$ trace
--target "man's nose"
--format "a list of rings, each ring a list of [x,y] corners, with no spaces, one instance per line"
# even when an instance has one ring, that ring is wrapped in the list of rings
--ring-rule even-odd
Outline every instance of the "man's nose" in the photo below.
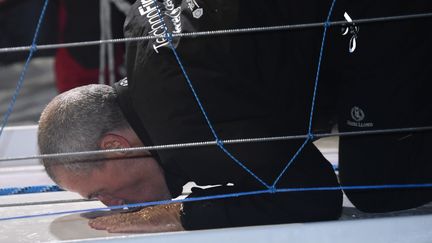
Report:
[[[96,198],[101,201],[101,202],[107,206],[117,206],[122,205],[124,204],[124,200],[107,196],[106,196],[101,195]]]

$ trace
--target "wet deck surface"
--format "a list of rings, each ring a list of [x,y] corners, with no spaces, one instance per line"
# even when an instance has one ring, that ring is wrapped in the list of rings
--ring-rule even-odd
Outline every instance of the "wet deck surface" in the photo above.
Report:
[[[100,231],[92,229],[87,225],[88,220],[82,213],[72,213],[59,215],[6,221],[0,222],[0,242],[38,242],[95,239],[105,237],[111,238],[121,236],[130,236],[130,234],[111,234],[104,231]],[[350,207],[345,207],[341,219],[337,221],[332,221],[315,223],[293,224],[280,225],[275,227],[284,227],[284,232],[288,232],[301,225],[302,229],[295,234],[304,234],[303,230],[307,230],[313,228],[328,237],[333,232],[347,227],[347,223],[360,234],[368,234],[365,227],[381,228],[392,227],[393,221],[410,220],[419,215],[430,215],[432,212],[432,205],[427,205],[422,207],[415,209],[386,214],[368,214],[362,213],[355,209]],[[96,208],[104,206],[96,200],[92,202],[79,202],[13,207],[0,207],[0,214],[2,217],[34,214]],[[69,199],[77,198],[79,196],[66,192],[56,192],[33,195],[23,195],[9,196],[4,202],[8,201],[39,200],[56,200],[60,198]],[[206,232],[193,231],[188,233],[192,236],[202,235]],[[166,242],[163,234],[160,234],[157,242]],[[400,232],[402,235],[402,230],[395,229],[392,233],[396,235]],[[231,229],[221,230],[221,234],[227,234]],[[347,242],[336,238],[331,242]],[[425,221],[432,226],[432,218]],[[370,219],[380,219],[376,221]]]

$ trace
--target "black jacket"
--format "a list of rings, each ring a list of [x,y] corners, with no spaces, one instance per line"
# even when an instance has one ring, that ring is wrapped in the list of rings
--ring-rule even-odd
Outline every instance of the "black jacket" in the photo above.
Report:
[[[304,31],[255,33],[189,38],[174,38],[173,43],[204,107],[220,139],[229,139],[306,134],[314,79],[321,38],[322,29]],[[127,43],[127,86],[116,85],[121,107],[132,126],[146,145],[157,145],[215,140],[212,135],[172,52],[163,34],[158,39]],[[184,204],[183,226],[187,229],[194,229],[335,219],[340,215],[342,196],[341,191],[304,192],[269,194]],[[157,2],[169,31],[190,32],[323,21],[329,6],[319,1],[308,1],[302,4],[297,1],[279,0],[255,2],[239,0],[173,1]],[[196,189],[189,197],[265,189],[259,182],[232,160],[216,146],[208,147],[153,151],[165,172],[168,185],[173,196],[179,195],[185,182],[193,181],[200,185],[222,185],[217,187],[204,190]],[[272,183],[300,146],[304,140],[225,145],[228,150],[268,184]],[[337,180],[332,168],[313,144],[309,143],[278,184],[280,188],[299,187],[337,186]],[[134,4],[125,24],[125,37],[133,37],[164,33],[153,0],[142,0]],[[235,186],[226,186],[229,182]]]
[[[347,52],[351,35],[343,36],[339,33],[329,45],[332,50],[327,54],[336,57],[332,62],[339,68],[336,77],[339,81],[340,96],[339,109],[339,130],[344,132],[428,126],[432,126],[432,103],[430,99],[432,64],[430,56],[432,52],[432,32],[428,31],[432,23],[432,17],[407,20],[366,24],[360,25],[357,41],[357,47],[354,53]],[[341,138],[339,151],[340,179],[344,186],[427,183],[432,183],[432,160],[430,154],[432,146],[432,132],[424,132],[383,134]],[[401,189],[346,191],[347,196],[356,207],[366,212],[383,212],[406,209],[419,206],[432,200],[432,188],[418,188],[416,189]],[[347,12],[353,19],[384,17],[402,15],[428,13],[432,13],[432,1],[427,0],[397,1],[393,0],[367,1],[342,0],[338,2],[335,18],[343,21],[343,12]]]

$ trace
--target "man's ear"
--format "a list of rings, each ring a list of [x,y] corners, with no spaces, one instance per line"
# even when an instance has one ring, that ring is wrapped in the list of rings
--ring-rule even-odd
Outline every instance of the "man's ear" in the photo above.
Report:
[[[100,149],[104,150],[109,149],[114,149],[127,148],[131,147],[130,143],[127,138],[118,134],[108,133],[109,134],[105,134],[100,141],[99,145]],[[120,152],[117,154],[125,154],[121,152]]]

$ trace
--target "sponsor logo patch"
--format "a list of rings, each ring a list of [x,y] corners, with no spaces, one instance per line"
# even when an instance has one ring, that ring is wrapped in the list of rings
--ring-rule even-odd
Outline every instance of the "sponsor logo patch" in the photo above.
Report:
[[[354,106],[353,108],[352,106],[350,113],[352,120],[347,120],[347,125],[354,127],[372,127],[375,125],[371,122],[364,122],[364,120],[366,116],[365,112],[360,107],[356,106]]]
[[[203,14],[203,8],[200,7],[196,1],[197,0],[186,0],[187,5],[189,9],[192,13],[193,17],[197,19],[201,18],[201,17]]]
[[[151,29],[148,34],[157,37],[153,44],[153,48],[157,54],[159,52],[159,48],[166,46],[168,46],[169,42],[166,38],[166,25],[170,24],[173,28],[172,33],[181,33],[182,31],[181,14],[182,10],[180,6],[176,7],[172,0],[163,0],[163,6],[158,7],[155,0],[140,0],[141,4],[138,8],[140,15],[145,17],[149,24]],[[164,23],[162,18],[165,16],[169,16],[170,23]]]

